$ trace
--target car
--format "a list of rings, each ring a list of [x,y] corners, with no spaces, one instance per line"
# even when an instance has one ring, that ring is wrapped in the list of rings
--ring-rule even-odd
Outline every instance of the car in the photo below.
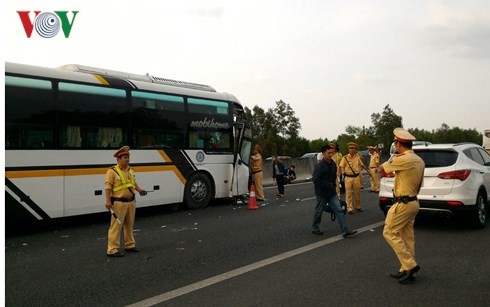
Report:
[[[413,146],[414,152],[424,160],[425,164],[423,183],[420,191],[417,196],[420,206],[419,214],[435,214],[447,217],[463,217],[472,227],[481,228],[485,227],[487,220],[487,213],[489,209],[490,181],[490,154],[484,150],[482,146],[471,143],[459,143],[457,144],[432,144]],[[385,216],[392,205],[394,181],[394,174],[387,175],[384,171],[380,181],[379,206]]]
[[[419,140],[415,140],[417,141],[413,141],[412,145],[414,146],[421,145],[427,145],[432,144],[431,142]],[[392,156],[396,154],[395,143],[396,142],[392,142],[391,146],[390,147],[390,156]]]
[[[299,159],[314,158],[316,159],[319,152],[309,152],[311,153],[306,153],[299,158]]]
[[[277,157],[281,158],[280,159],[284,161],[285,160],[291,160],[292,158],[293,157],[281,155]],[[272,161],[276,158],[273,156],[267,158],[264,160],[268,161]]]
[[[370,154],[368,150],[361,150],[363,151],[358,151],[358,155],[359,154],[361,158],[363,163],[368,166],[369,166],[370,156]]]

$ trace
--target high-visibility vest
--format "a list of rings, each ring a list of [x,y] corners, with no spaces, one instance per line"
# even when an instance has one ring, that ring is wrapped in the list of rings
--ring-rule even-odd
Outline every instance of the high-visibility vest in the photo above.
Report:
[[[335,157],[335,160],[334,160],[337,165],[338,167],[340,163],[340,161],[341,161],[343,157],[341,153],[339,152],[338,151]]]
[[[116,165],[116,166],[112,168],[118,175],[119,176],[121,181],[121,185],[117,187],[113,188],[113,192],[116,192],[123,189],[127,188],[131,188],[135,189],[135,183],[134,176],[133,172],[131,168],[128,169],[130,180],[130,181],[131,182],[127,183],[125,178],[121,169]]]

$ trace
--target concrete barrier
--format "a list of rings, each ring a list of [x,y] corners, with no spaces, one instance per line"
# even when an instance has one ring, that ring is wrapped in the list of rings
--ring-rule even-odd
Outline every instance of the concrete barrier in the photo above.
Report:
[[[297,178],[294,182],[301,182],[310,181],[313,173],[314,168],[317,162],[316,157],[312,158],[296,158],[283,161],[286,168],[289,168],[293,163],[295,166],[295,170]],[[273,161],[263,161],[263,185],[268,186],[275,185],[272,176],[272,171]],[[363,187],[369,187],[369,180],[363,179]],[[369,176],[366,171],[363,168],[361,171],[363,177]]]
[[[287,169],[294,164],[295,166],[295,170],[297,178],[294,182],[302,182],[306,181],[311,180],[313,170],[316,163],[316,158],[302,158],[304,159],[297,158],[293,158],[295,159],[284,160],[283,163]],[[275,183],[272,177],[272,173],[273,161],[263,161],[263,185],[266,186],[274,185]]]

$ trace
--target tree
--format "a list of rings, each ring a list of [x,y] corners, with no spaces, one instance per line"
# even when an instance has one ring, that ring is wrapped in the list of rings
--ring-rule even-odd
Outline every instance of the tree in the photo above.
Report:
[[[362,128],[350,125],[348,125],[345,129],[348,135],[354,136],[352,137],[356,138],[361,134],[362,130]]]
[[[446,123],[443,123],[440,128],[433,132],[433,139],[434,143],[452,143],[467,142],[471,142],[479,144],[481,139],[481,134],[477,131],[475,129],[471,130],[462,130],[461,128],[457,127],[450,128]]]
[[[389,149],[391,144],[393,140],[393,129],[399,127],[403,127],[402,122],[402,117],[395,114],[388,104],[385,106],[383,111],[381,115],[378,113],[372,113],[371,118],[373,125],[375,137],[380,141],[377,142],[384,144],[384,148]]]
[[[253,138],[256,143],[261,145],[265,157],[275,154],[280,154],[293,155],[300,154],[304,149],[308,150],[308,140],[299,137],[299,130],[301,127],[299,120],[295,115],[294,109],[288,104],[279,99],[276,103],[276,108],[271,108],[266,111],[256,105],[252,110],[245,108],[248,124],[252,127]]]
[[[277,130],[281,133],[282,137],[283,144],[280,151],[276,152],[279,154],[288,155],[296,155],[295,149],[297,146],[296,142],[298,141],[299,131],[301,129],[301,125],[293,110],[290,105],[281,100],[276,102],[276,107],[271,110],[273,114],[274,120],[274,124]]]
[[[245,107],[247,122],[252,128],[254,142],[262,147],[264,158],[276,154],[297,157],[307,152],[319,151],[324,144],[330,143],[328,139],[318,139],[310,141],[299,136],[300,122],[291,106],[280,99],[274,108],[270,108],[266,111],[257,105],[251,110]],[[357,127],[352,125],[346,126],[346,132],[338,136],[333,142],[339,144],[341,152],[346,153],[348,142],[356,142],[361,150],[370,145],[383,144],[387,154],[393,140],[393,128],[402,127],[402,117],[397,115],[390,106],[386,105],[381,114],[372,112],[371,117],[373,125],[369,127]],[[439,129],[430,131],[417,128],[406,129],[419,140],[428,141],[434,143],[446,143],[469,142],[481,144],[482,134],[474,129],[462,129],[458,127],[451,128],[444,122]]]
[[[418,140],[426,141],[429,142],[434,143],[433,137],[434,137],[433,133],[429,131],[417,128],[413,128],[415,129],[408,129],[409,132]]]
[[[247,124],[251,127],[252,131],[253,137],[256,141],[262,141],[267,138],[267,134],[273,127],[273,116],[271,112],[265,112],[263,109],[256,105],[253,109],[253,112],[245,106],[245,110],[247,117]]]
[[[289,104],[286,103],[281,100],[276,102],[276,107],[272,110],[274,118],[274,123],[276,127],[281,133],[284,139],[298,137],[301,126],[299,119],[295,115],[294,111]]]
[[[346,134],[345,133],[340,135],[337,138],[337,143],[339,144],[340,150],[343,153],[347,153],[348,151],[348,143],[351,142],[355,142],[356,140],[354,135]]]
[[[288,146],[286,154],[293,157],[299,157],[305,153],[311,151],[310,148],[310,143],[306,138],[300,137],[293,137],[287,140],[289,141],[287,142]]]
[[[324,139],[318,138],[320,139],[316,139],[309,142],[309,146],[308,151],[304,151],[304,153],[309,152],[320,152],[323,145],[324,145],[329,143],[328,139]]]

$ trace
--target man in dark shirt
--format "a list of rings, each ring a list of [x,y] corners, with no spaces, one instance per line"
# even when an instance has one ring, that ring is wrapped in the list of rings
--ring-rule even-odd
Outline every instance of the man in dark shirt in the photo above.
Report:
[[[324,234],[319,228],[323,211],[332,211],[338,221],[343,237],[349,237],[355,235],[358,231],[350,231],[347,226],[342,208],[341,207],[340,200],[336,192],[337,167],[336,163],[332,160],[332,156],[335,150],[326,145],[321,148],[323,159],[315,167],[313,175],[313,180],[317,202],[314,215],[312,229],[314,234],[320,235]]]

